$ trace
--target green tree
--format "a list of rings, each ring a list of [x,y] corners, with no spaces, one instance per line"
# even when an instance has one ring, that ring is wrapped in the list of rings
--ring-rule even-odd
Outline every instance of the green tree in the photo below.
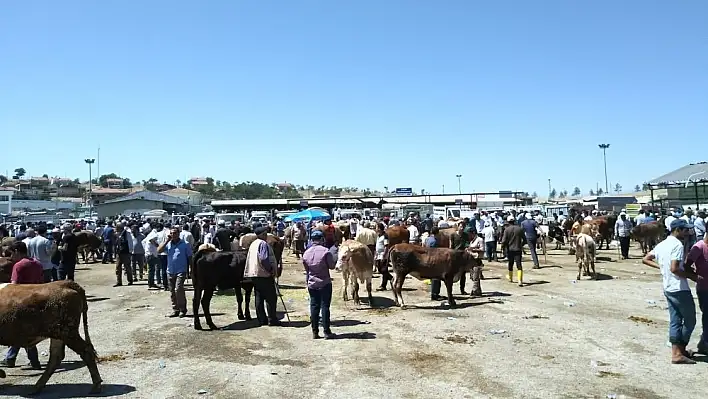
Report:
[[[566,198],[567,194],[567,192],[565,191],[561,191],[558,195],[559,198],[562,199]]]
[[[600,196],[604,194],[604,192],[602,188],[599,188],[597,192],[597,195]]]
[[[8,181],[7,177],[4,175],[0,175],[0,184],[2,184]]]
[[[556,198],[557,194],[557,192],[555,188],[553,188],[549,194],[549,199],[553,199]]]
[[[42,178],[49,178],[48,174],[44,174],[43,173]]]
[[[590,189],[589,191],[589,195],[592,196],[596,195],[595,194],[594,190]]]
[[[215,185],[214,184],[214,179],[210,177],[207,177],[206,180],[207,184],[211,186]]]
[[[581,192],[580,188],[576,186],[577,187],[574,187],[572,195],[574,196],[578,196],[582,193]]]
[[[617,182],[614,188],[614,191],[619,194],[622,190],[622,186],[618,183]]]
[[[538,195],[536,191],[534,191],[531,196],[531,197],[535,199],[536,198],[538,198]]]
[[[641,190],[641,189],[640,185],[635,185],[634,190],[636,192],[640,192]]]
[[[98,179],[98,184],[102,187],[106,188],[108,185],[107,180],[110,179],[119,179],[120,177],[114,173],[109,173],[111,174],[107,174],[101,175]]]
[[[14,178],[19,179],[26,175],[26,171],[25,169],[20,167],[21,168],[17,168],[14,170],[15,174]]]

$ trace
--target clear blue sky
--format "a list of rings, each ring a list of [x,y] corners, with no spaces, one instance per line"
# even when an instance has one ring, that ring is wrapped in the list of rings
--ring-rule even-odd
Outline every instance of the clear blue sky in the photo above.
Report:
[[[30,175],[66,175],[86,179],[89,171],[83,161],[101,147],[101,173],[115,172],[134,181],[154,177],[164,182],[206,175],[222,180],[370,187],[402,187],[451,192],[457,189],[456,173],[462,173],[462,191],[521,190],[546,194],[549,177],[557,190],[580,186],[584,193],[603,181],[601,142],[612,143],[608,155],[609,180],[628,188],[691,162],[705,160],[704,152],[690,143],[704,144],[708,122],[708,1],[610,0],[576,1],[375,0],[343,1],[45,1],[5,1],[0,16],[0,136],[5,147],[0,163],[0,173],[24,166]]]

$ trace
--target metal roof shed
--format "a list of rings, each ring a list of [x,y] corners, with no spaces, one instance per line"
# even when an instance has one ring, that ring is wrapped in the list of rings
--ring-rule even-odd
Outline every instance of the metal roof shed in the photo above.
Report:
[[[667,189],[667,200],[671,201],[673,195],[677,201],[686,201],[695,200],[697,209],[703,201],[704,204],[708,198],[708,191],[706,188],[708,181],[708,162],[699,162],[686,165],[678,169],[651,180],[646,183],[650,191],[651,204],[655,204],[654,190],[663,189]],[[693,190],[688,189],[689,185],[693,186]]]

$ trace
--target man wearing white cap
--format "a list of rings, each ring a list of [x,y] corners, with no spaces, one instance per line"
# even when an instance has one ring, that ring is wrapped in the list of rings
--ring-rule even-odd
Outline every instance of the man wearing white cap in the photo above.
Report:
[[[621,212],[618,220],[616,221],[614,230],[615,232],[615,237],[619,240],[621,251],[622,259],[628,259],[629,255],[630,237],[632,226],[631,222],[629,221],[625,212]]]

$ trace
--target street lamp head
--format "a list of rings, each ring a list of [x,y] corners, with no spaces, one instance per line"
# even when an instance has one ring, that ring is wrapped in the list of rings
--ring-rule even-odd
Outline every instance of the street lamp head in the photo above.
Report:
[[[463,176],[461,174],[457,174],[456,176],[457,178],[461,178]]]
[[[85,158],[85,163],[89,164],[93,164],[95,161],[95,159],[91,158],[87,158],[86,160]]]
[[[610,144],[599,144],[599,146],[598,144],[599,148],[604,149],[606,149],[610,147]]]

